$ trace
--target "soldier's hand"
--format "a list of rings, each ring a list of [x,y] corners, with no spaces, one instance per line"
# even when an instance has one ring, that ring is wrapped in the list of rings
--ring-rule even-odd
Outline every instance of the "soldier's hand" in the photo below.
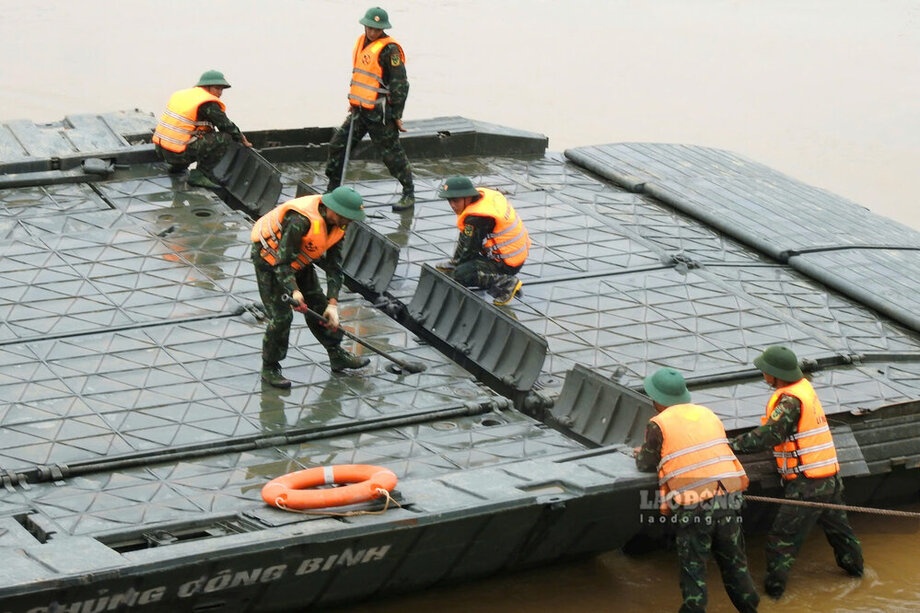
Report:
[[[294,290],[291,296],[291,302],[293,310],[298,311],[296,312],[306,313],[308,309],[308,305],[305,302],[303,294],[298,290]]]
[[[337,303],[333,301],[330,301],[323,314],[324,318],[328,321],[326,326],[334,330],[339,327],[339,317]]]
[[[635,447],[633,450],[633,454],[632,452],[633,457],[637,457],[641,449],[641,447]]]
[[[394,122],[399,132],[407,132],[407,130],[403,126],[402,120],[400,119],[394,119]]]
[[[246,135],[241,135],[241,142],[245,147],[250,148],[253,146],[251,142],[244,136]]]
[[[446,261],[435,264],[435,269],[443,273],[449,274],[456,268],[455,263],[451,260]]]

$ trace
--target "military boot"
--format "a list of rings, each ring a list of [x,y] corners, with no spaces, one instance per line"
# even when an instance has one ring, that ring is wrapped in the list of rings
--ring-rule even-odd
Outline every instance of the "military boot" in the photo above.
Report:
[[[408,188],[404,188],[402,197],[395,203],[391,206],[392,211],[397,212],[407,210],[413,207],[415,203],[414,188],[409,186]]]
[[[327,349],[330,360],[330,364],[332,372],[341,372],[346,369],[356,369],[364,367],[370,363],[370,359],[366,357],[358,356],[344,349],[339,346]]]
[[[263,364],[263,367],[261,371],[261,377],[262,381],[274,387],[284,389],[291,388],[292,382],[283,376],[281,368],[279,364],[275,363],[276,364]]]
[[[522,282],[516,276],[510,275],[502,275],[489,287],[489,292],[494,298],[493,304],[500,306],[509,303],[520,291],[522,287]]]
[[[209,188],[213,189],[222,187],[210,179],[201,171],[197,169],[194,169],[189,172],[187,179],[187,184],[195,186]]]

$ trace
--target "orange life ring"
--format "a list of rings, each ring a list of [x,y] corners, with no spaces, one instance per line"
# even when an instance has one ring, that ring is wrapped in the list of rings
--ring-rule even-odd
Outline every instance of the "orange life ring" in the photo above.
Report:
[[[286,474],[272,480],[261,489],[262,499],[267,503],[280,508],[309,509],[346,505],[372,500],[385,494],[381,490],[392,491],[397,484],[397,477],[390,469],[372,465],[336,465],[306,469]],[[319,489],[304,489],[326,484],[345,484],[351,484],[340,487]]]

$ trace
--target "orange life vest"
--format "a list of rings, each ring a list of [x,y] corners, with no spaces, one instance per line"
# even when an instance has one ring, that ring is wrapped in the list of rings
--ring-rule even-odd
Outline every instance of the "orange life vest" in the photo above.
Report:
[[[214,126],[210,122],[197,120],[198,107],[207,102],[217,102],[222,110],[226,111],[226,106],[220,99],[204,89],[198,86],[179,91],[173,94],[168,101],[167,107],[159,119],[152,141],[167,150],[177,153],[184,152],[189,143],[202,134],[213,130]]]
[[[397,46],[403,63],[405,63],[405,55],[401,47],[395,40],[388,36],[384,36],[371,42],[365,47],[365,37],[362,33],[357,39],[353,53],[353,73],[348,97],[350,105],[371,109],[379,105],[385,104],[389,90],[385,85],[383,79],[383,68],[379,61],[380,54],[385,46],[392,43]]]
[[[821,404],[811,384],[804,378],[796,382],[776,390],[767,405],[766,416],[761,419],[762,423],[766,423],[782,395],[795,396],[801,403],[801,412],[795,433],[790,438],[774,447],[774,455],[780,475],[786,480],[794,480],[799,472],[810,478],[819,478],[831,476],[837,473],[839,469],[834,445],[828,424]]]
[[[337,226],[328,232],[325,221],[319,212],[321,195],[312,195],[290,200],[278,206],[255,222],[251,234],[251,240],[255,243],[261,243],[262,247],[260,254],[269,265],[278,264],[278,247],[282,232],[282,222],[286,214],[293,210],[310,219],[310,227],[303,237],[299,254],[290,266],[295,270],[300,270],[321,257],[331,247],[344,237],[346,231]]]
[[[660,461],[658,465],[659,485],[661,496],[661,511],[667,514],[672,505],[691,505],[718,495],[741,491],[748,487],[748,479],[744,470],[729,446],[724,428],[719,418],[709,408],[689,403],[670,406],[650,420],[659,425],[663,438]]]
[[[484,239],[482,252],[485,256],[513,267],[521,266],[526,260],[531,242],[523,223],[510,203],[500,192],[486,188],[476,188],[482,197],[464,209],[457,217],[457,225],[462,233],[466,218],[471,215],[493,218],[496,222],[493,231]]]

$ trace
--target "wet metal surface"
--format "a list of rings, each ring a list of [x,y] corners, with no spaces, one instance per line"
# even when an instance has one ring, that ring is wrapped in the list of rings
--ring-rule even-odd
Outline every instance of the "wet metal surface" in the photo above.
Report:
[[[210,559],[225,537],[250,548],[252,566],[269,550],[306,560],[304,534],[354,543],[368,526],[389,524],[380,534],[404,549],[405,572],[431,583],[451,574],[457,578],[621,544],[639,528],[625,521],[612,526],[611,513],[632,517],[637,489],[655,478],[637,473],[630,457],[617,451],[620,435],[598,451],[517,411],[497,393],[357,294],[343,293],[340,313],[348,330],[403,360],[426,365],[421,373],[403,373],[366,348],[346,340],[345,347],[373,359],[368,367],[345,375],[331,374],[326,354],[297,317],[283,371],[295,386],[282,391],[261,384],[259,372],[263,325],[249,251],[250,219],[225,205],[214,194],[169,177],[161,164],[141,163],[119,169],[104,181],[0,190],[0,311],[0,475],[5,486],[0,512],[33,535],[28,554],[14,552],[9,582],[154,562],[175,573],[179,550],[197,560]],[[495,308],[480,289],[470,296],[548,346],[533,389],[551,402],[576,364],[600,381],[615,380],[634,392],[651,369],[666,365],[680,369],[690,381],[695,400],[716,409],[730,429],[758,424],[767,391],[750,365],[767,344],[786,343],[817,368],[812,378],[830,416],[920,398],[920,339],[915,332],[826,287],[793,260],[831,254],[786,256],[752,248],[743,230],[735,237],[698,221],[669,194],[637,193],[653,179],[688,188],[689,199],[705,199],[712,182],[684,184],[673,163],[681,149],[665,149],[665,163],[648,156],[648,176],[631,167],[621,178],[636,194],[604,180],[597,158],[585,169],[560,154],[414,160],[417,205],[404,213],[390,211],[400,189],[380,163],[357,159],[348,170],[351,183],[365,198],[369,227],[399,247],[398,265],[378,306],[408,305],[418,290],[422,267],[451,257],[457,236],[454,213],[435,194],[445,176],[460,173],[509,195],[535,243],[523,271],[524,293],[505,307]],[[264,506],[258,492],[267,479],[301,468],[344,463],[378,463],[397,472],[403,507],[383,515],[344,520],[304,518]],[[863,457],[861,425],[835,422],[848,472],[891,471],[887,457]],[[293,197],[301,181],[320,193],[325,186],[321,162],[281,163],[283,198]],[[746,168],[689,151],[686,168],[744,183]],[[434,565],[431,538],[447,524],[456,540],[455,562]],[[100,553],[81,560],[64,554],[78,543]],[[413,582],[394,572],[375,573],[403,589]],[[513,532],[512,550],[495,552],[494,539]],[[314,598],[335,598],[337,592],[320,579]],[[8,538],[21,543],[29,538],[13,525]],[[502,346],[492,354],[523,364]],[[621,429],[634,439],[638,432],[631,423]]]
[[[866,208],[846,199],[802,183],[760,164],[726,151],[694,146],[632,143],[579,148],[566,151],[569,158],[634,191],[650,195],[732,236],[765,254],[784,262],[854,299],[920,332],[920,300],[918,296],[920,273],[920,232],[889,219],[875,215]]]
[[[440,261],[451,256],[457,235],[453,212],[434,194],[442,177],[455,168],[466,168],[476,184],[497,188],[508,195],[528,227],[534,245],[520,276],[525,282],[521,297],[501,309],[547,339],[549,350],[537,388],[558,395],[566,372],[579,363],[635,389],[656,364],[679,368],[691,381],[732,372],[751,374],[751,360],[766,346],[780,342],[794,346],[800,358],[818,360],[869,359],[873,365],[818,374],[815,383],[830,412],[875,407],[916,397],[919,384],[901,371],[920,368],[920,338],[914,333],[804,275],[644,195],[628,192],[596,179],[554,153],[543,158],[528,160],[501,158],[459,159],[454,166],[424,161],[415,164],[420,202],[410,216],[388,212],[385,207],[399,196],[382,166],[371,163],[356,164],[355,186],[364,193],[377,217],[370,221],[379,232],[402,239],[401,261],[389,290],[401,299],[413,290],[421,264]],[[728,428],[759,424],[764,389],[754,381],[692,388],[726,420]],[[301,175],[321,190],[325,181],[318,170]],[[770,170],[751,163],[758,173]],[[852,223],[862,223],[859,211]],[[898,363],[886,364],[895,355]]]
[[[349,464],[374,464],[389,467],[403,480],[431,478],[463,470],[555,455],[581,447],[555,431],[534,424],[531,420],[508,413],[496,413],[313,441],[297,446],[264,448],[236,454],[215,454],[207,458],[187,462],[158,464],[143,468],[82,476],[57,484],[37,484],[21,495],[3,496],[1,512],[12,512],[17,509],[40,508],[40,513],[32,517],[43,529],[73,535],[94,534],[165,522],[189,521],[220,514],[260,510],[264,505],[258,493],[265,482],[281,474],[318,465]],[[289,519],[305,519],[289,515]]]

